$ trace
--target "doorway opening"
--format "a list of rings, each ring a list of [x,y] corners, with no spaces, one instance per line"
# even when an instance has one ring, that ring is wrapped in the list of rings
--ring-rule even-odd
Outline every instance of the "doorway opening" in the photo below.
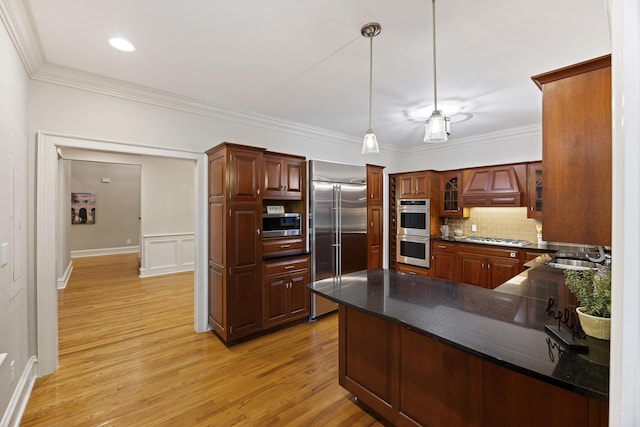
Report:
[[[56,211],[58,160],[58,149],[63,147],[127,154],[144,155],[193,160],[196,164],[194,180],[194,210],[195,216],[194,245],[195,249],[194,282],[194,328],[196,332],[208,331],[207,318],[206,261],[207,263],[206,230],[207,207],[206,202],[206,157],[204,153],[182,150],[152,147],[128,143],[68,136],[39,132],[37,138],[36,221],[36,312],[37,352],[39,372],[40,376],[55,372],[58,364],[57,283],[55,259],[56,253],[56,217],[50,213]]]

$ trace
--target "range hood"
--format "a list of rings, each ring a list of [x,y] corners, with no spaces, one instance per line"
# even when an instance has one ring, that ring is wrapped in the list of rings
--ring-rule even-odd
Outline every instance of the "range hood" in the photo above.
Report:
[[[464,169],[462,178],[463,188],[461,196],[462,206],[467,207],[519,207],[525,205],[524,191],[526,179],[526,168],[524,164],[482,168]]]

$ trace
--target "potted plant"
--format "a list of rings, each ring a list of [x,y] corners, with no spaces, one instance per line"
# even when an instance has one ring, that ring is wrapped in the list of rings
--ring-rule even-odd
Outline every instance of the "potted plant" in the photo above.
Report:
[[[581,327],[586,334],[595,338],[608,340],[610,336],[611,298],[611,278],[609,269],[605,268],[601,270],[592,269],[586,270],[564,270],[565,283],[569,289],[576,297],[581,305],[576,308]]]

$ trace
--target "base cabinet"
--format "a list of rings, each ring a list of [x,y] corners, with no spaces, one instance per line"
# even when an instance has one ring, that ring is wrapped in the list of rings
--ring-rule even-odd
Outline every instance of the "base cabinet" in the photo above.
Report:
[[[458,282],[491,289],[495,288],[520,273],[521,269],[520,253],[520,249],[497,249],[489,248],[473,245],[460,245],[457,256],[458,262]]]
[[[310,281],[310,261],[309,256],[304,256],[264,261],[263,302],[263,328],[266,329],[299,319],[308,317],[310,313],[310,292],[307,286]]]
[[[454,243],[438,241],[432,241],[431,252],[431,277],[452,281],[456,281],[456,257],[457,245]]]
[[[340,305],[339,310],[339,383],[366,405],[396,426],[462,427],[466,426],[489,427],[515,426],[524,427],[561,427],[572,426],[607,427],[608,404],[507,369],[403,327],[398,324]]]

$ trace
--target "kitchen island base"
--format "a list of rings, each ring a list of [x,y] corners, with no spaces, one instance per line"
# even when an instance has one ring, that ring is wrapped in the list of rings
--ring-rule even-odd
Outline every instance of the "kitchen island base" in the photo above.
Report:
[[[608,407],[606,403],[514,371],[388,320],[339,304],[339,381],[342,386],[374,411],[396,426],[482,426],[491,427],[532,426],[574,426],[603,427],[608,425]]]

